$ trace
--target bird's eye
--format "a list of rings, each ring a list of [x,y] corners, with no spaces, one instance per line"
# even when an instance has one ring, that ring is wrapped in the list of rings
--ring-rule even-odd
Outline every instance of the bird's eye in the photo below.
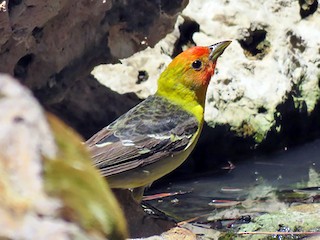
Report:
[[[196,70],[200,70],[202,66],[202,62],[200,60],[196,60],[192,63],[192,67]]]

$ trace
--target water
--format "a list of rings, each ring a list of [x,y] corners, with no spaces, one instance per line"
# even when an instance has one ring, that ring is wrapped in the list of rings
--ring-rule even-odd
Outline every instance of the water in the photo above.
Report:
[[[149,190],[147,194],[184,192],[186,193],[149,201],[149,203],[179,221],[180,221],[209,214],[213,215],[226,208],[232,208],[238,201],[242,201],[250,199],[269,199],[271,192],[284,193],[290,192],[299,188],[317,187],[312,191],[319,195],[320,179],[319,175],[320,169],[320,138],[314,141],[297,147],[287,149],[263,156],[255,157],[238,162],[233,170],[226,170],[209,173],[204,176],[198,177],[188,180],[173,182]],[[285,202],[300,201],[299,199],[293,199],[289,200],[289,196],[283,193],[282,197]],[[264,206],[266,212],[274,206]],[[215,200],[223,200],[222,204],[216,204]],[[304,192],[310,192],[309,188]]]

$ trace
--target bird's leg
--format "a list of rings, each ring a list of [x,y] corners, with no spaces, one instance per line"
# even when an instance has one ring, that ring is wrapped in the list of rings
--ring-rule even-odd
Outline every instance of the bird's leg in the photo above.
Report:
[[[132,195],[136,202],[137,201],[139,203],[141,203],[143,197],[144,191],[147,186],[142,186],[140,187],[134,188],[132,191]]]

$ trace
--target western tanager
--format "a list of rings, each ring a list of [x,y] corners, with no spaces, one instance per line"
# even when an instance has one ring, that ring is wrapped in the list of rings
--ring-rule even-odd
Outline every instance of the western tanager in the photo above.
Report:
[[[142,197],[143,191],[145,187],[173,170],[183,163],[194,148],[200,135],[204,120],[204,110],[207,87],[214,72],[217,60],[231,41],[223,41],[207,47],[196,46],[185,51],[176,56],[160,76],[158,80],[158,88],[156,93],[152,95],[91,137],[86,143],[91,153],[95,165],[107,179],[111,188],[133,188],[136,192],[136,198]]]

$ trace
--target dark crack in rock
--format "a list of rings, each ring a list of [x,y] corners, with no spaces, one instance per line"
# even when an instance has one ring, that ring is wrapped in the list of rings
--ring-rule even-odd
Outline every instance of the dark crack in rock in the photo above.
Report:
[[[263,59],[263,58],[268,52],[270,47],[270,43],[267,39],[267,27],[263,25],[259,24],[254,24],[253,22],[249,28],[240,30],[240,34],[242,37],[238,39],[238,41],[245,52],[245,55],[249,57],[253,57],[257,59]]]
[[[200,25],[194,20],[186,16],[184,16],[184,23],[179,26],[180,36],[180,37],[175,44],[174,50],[173,51],[172,58],[173,58],[182,52],[182,47],[186,45],[189,47],[192,47],[196,45],[192,38],[194,33],[200,31]]]
[[[300,10],[300,14],[301,18],[305,18],[313,14],[317,10],[318,6],[318,1],[316,0],[299,0]]]

